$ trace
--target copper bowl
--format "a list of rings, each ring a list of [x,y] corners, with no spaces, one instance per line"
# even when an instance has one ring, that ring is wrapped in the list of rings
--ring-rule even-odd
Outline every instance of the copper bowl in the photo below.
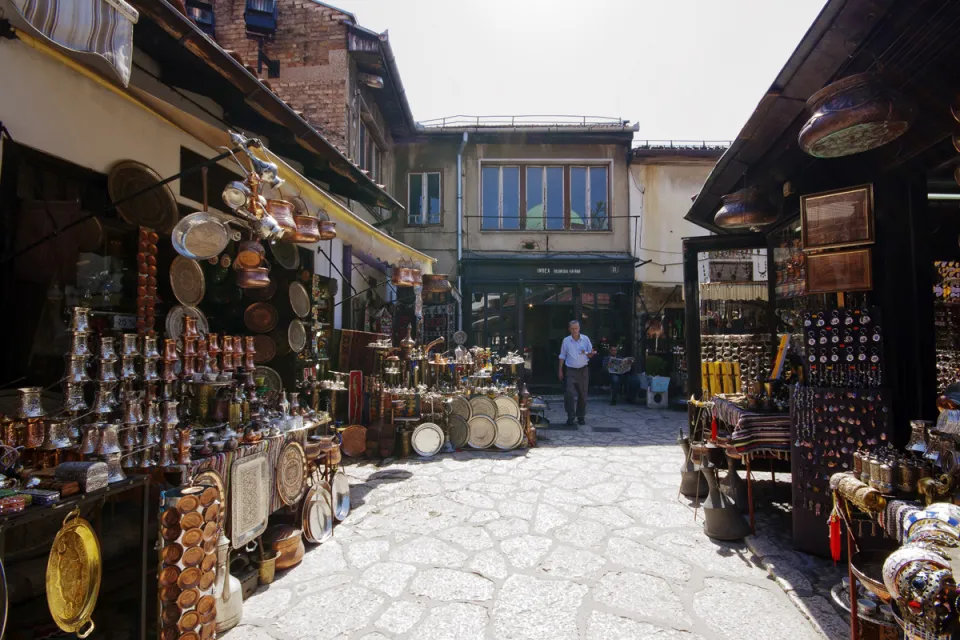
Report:
[[[246,289],[256,289],[265,288],[270,285],[269,269],[262,267],[258,267],[253,269],[238,270],[236,274],[236,284],[239,288]]]
[[[174,527],[178,526],[180,518],[180,513],[175,509],[166,509],[162,514],[160,519],[161,523],[164,527]]]
[[[283,241],[293,241],[293,238],[297,232],[297,225],[294,219],[294,206],[291,202],[284,200],[267,200],[267,212],[274,217],[277,223],[285,232],[281,239]]]
[[[292,242],[309,244],[317,242],[321,239],[321,235],[319,227],[319,221],[315,218],[308,216],[294,216],[294,221],[296,225],[296,231],[291,238]]]
[[[193,511],[184,515],[181,520],[180,527],[186,530],[200,527],[204,521],[202,514],[197,511]]]
[[[182,556],[183,550],[180,544],[172,543],[165,546],[164,547],[161,553],[163,561],[168,564],[176,564]]]
[[[213,584],[215,580],[216,575],[214,571],[208,571],[202,575],[199,585],[201,590],[206,590],[210,588]]]
[[[167,603],[171,603],[176,601],[181,592],[180,588],[175,585],[171,585],[160,588],[159,595],[162,602]]]
[[[177,504],[177,510],[182,514],[186,514],[195,511],[199,505],[199,501],[198,498],[192,495],[186,495],[179,500]]]
[[[320,220],[319,226],[320,240],[331,240],[337,238],[336,226],[335,222],[328,220]]]
[[[199,528],[195,528],[184,532],[182,540],[183,545],[188,548],[200,545],[204,538],[203,531]]]
[[[180,575],[177,582],[181,589],[190,589],[196,587],[201,579],[202,573],[199,568],[191,567],[184,570]]]
[[[239,242],[237,255],[234,264],[238,270],[254,269],[261,266],[265,258],[265,250],[262,244],[256,240],[248,240]]]

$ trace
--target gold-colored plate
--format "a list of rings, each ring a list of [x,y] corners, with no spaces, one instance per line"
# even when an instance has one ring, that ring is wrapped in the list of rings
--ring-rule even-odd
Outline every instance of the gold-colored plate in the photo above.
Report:
[[[51,615],[59,628],[68,633],[76,633],[79,638],[85,638],[93,632],[94,624],[91,618],[99,593],[102,574],[101,552],[99,542],[94,531],[88,522],[80,516],[80,510],[76,509],[64,518],[62,527],[55,538],[49,555],[46,576],[46,594]]]
[[[306,478],[307,468],[305,451],[299,443],[291,441],[286,444],[280,454],[276,468],[276,487],[281,500],[288,506],[297,504],[304,493],[306,485]]]

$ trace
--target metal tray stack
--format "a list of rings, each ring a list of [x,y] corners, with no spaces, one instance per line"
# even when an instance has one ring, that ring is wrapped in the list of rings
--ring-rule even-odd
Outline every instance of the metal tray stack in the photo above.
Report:
[[[160,609],[160,640],[210,640],[216,636],[216,598],[214,594],[217,568],[217,546],[221,531],[221,497],[219,488],[211,485],[199,485],[165,492],[161,498],[160,527],[160,548],[158,573]]]

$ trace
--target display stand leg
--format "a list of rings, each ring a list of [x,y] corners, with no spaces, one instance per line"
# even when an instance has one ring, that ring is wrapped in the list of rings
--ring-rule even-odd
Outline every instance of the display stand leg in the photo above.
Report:
[[[771,473],[772,481],[774,484],[776,482],[775,469],[775,460],[771,458],[770,463],[770,469]]]
[[[850,608],[850,620],[851,640],[859,640],[859,625],[857,603],[857,596],[856,579],[854,575],[851,560],[853,554],[854,542],[852,533],[848,526],[846,529],[847,546],[848,558],[848,569]]]
[[[745,461],[747,483],[748,501],[749,520],[751,532],[755,534],[755,524],[754,509],[752,485],[753,481],[751,467],[751,455],[744,455]]]

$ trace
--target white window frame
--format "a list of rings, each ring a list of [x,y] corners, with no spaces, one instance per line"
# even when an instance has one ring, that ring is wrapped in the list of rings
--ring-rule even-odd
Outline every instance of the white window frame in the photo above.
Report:
[[[441,226],[443,221],[443,199],[442,172],[438,171],[426,171],[424,172],[411,172],[407,174],[407,209],[408,213],[407,218],[407,226]],[[437,213],[437,222],[431,222],[428,207],[429,200],[428,187],[430,174],[438,176],[438,200],[440,209]],[[421,182],[420,211],[419,220],[414,220],[411,215],[411,195],[412,191],[410,187],[412,178],[419,176]]]
[[[593,231],[605,231],[609,230],[610,224],[609,204],[610,198],[610,175],[609,168],[604,165],[592,165],[585,164],[581,165],[569,165],[570,169],[570,183],[567,187],[572,195],[572,169],[585,169],[585,196],[586,200],[584,204],[585,225],[583,229]],[[606,172],[606,199],[608,212],[606,213],[607,229],[595,229],[593,225],[593,219],[591,191],[591,172],[594,170],[602,170]],[[571,198],[571,229],[573,224],[572,218],[573,208],[573,202]]]
[[[511,231],[520,230],[520,221],[521,207],[524,200],[523,194],[520,193],[520,174],[523,170],[523,166],[512,164],[494,164],[492,163],[485,166],[481,165],[481,182],[480,225],[481,231],[495,231],[504,230]],[[517,210],[518,214],[517,229],[503,229],[503,205],[504,201],[503,184],[503,172],[504,168],[510,168],[517,169],[518,175]],[[483,176],[482,172],[484,168],[496,168],[498,172],[498,199],[497,226],[494,228],[486,228],[483,226],[484,214],[483,191]]]

